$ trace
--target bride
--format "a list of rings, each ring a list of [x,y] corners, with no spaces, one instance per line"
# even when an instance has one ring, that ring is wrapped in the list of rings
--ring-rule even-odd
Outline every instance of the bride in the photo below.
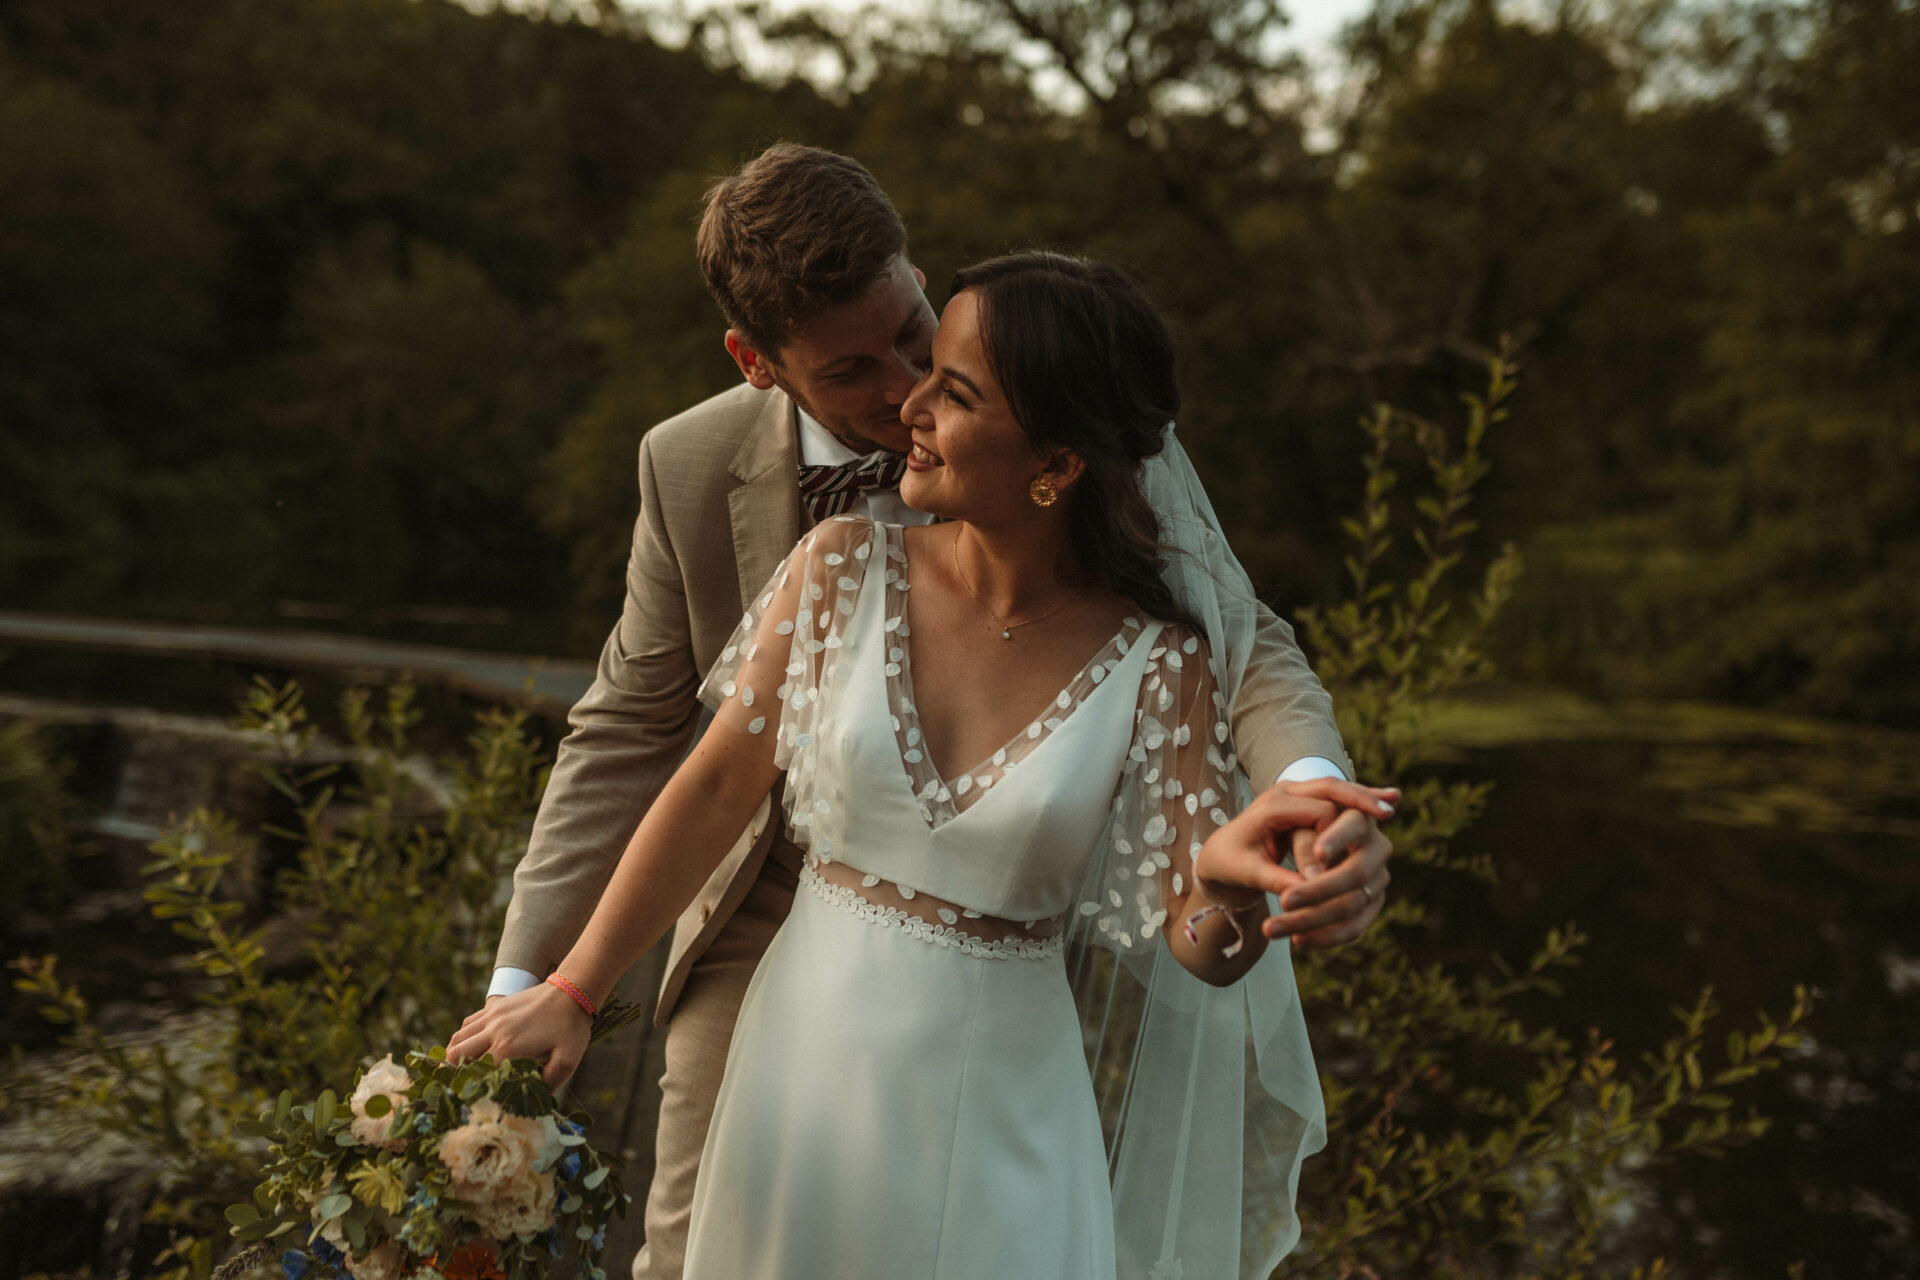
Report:
[[[1329,850],[1357,839],[1358,809],[1384,814],[1397,794],[1329,780],[1278,786],[1253,800],[1227,726],[1254,625],[1253,597],[1168,426],[1178,407],[1171,338],[1149,301],[1118,269],[1057,255],[1024,253],[980,264],[957,275],[925,375],[901,410],[915,437],[901,497],[945,522],[909,529],[844,516],[813,529],[764,589],[700,691],[716,718],[640,825],[581,938],[547,983],[476,1012],[448,1046],[456,1060],[509,1040],[562,1082],[583,1054],[593,1012],[628,966],[664,934],[776,784],[806,861],[794,907],[752,980],[736,1026],[694,1197],[687,1280],[1025,1280],[1227,1280],[1266,1275],[1299,1236],[1292,1209],[1300,1162],[1325,1142],[1322,1104],[1285,946],[1269,947],[1271,898],[1299,880],[1277,860],[1290,830],[1315,827]],[[1103,993],[1076,1001],[1069,963]]]

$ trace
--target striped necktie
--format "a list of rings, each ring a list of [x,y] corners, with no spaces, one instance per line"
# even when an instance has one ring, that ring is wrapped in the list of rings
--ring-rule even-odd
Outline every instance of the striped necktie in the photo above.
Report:
[[[905,455],[881,453],[851,463],[835,465],[803,465],[799,467],[799,491],[801,499],[814,522],[818,523],[849,511],[861,495],[869,491],[896,489],[906,468]]]

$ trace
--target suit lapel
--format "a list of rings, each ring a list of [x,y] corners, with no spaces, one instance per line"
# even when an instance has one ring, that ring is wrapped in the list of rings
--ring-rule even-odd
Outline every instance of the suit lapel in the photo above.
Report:
[[[760,416],[728,467],[735,483],[727,495],[743,611],[788,555],[800,537],[800,505],[798,495],[798,432],[794,406],[786,394],[776,391],[768,395]]]

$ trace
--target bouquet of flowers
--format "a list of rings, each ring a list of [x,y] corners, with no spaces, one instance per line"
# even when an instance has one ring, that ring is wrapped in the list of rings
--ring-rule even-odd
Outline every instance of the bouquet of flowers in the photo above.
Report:
[[[279,1261],[288,1280],[530,1280],[544,1275],[570,1243],[580,1246],[583,1273],[593,1280],[606,1280],[597,1262],[607,1223],[630,1204],[608,1158],[584,1138],[585,1116],[564,1115],[532,1062],[494,1063],[490,1057],[455,1066],[437,1046],[408,1053],[403,1066],[388,1055],[365,1070],[344,1106],[330,1089],[310,1103],[296,1105],[289,1090],[244,1131],[270,1142],[271,1160],[250,1201],[226,1210],[234,1237],[260,1243],[228,1264],[265,1262],[285,1242]]]

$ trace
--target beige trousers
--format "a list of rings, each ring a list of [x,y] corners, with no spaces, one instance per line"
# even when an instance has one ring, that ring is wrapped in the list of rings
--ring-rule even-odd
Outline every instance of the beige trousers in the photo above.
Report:
[[[681,1280],[695,1180],[739,1009],[753,973],[790,910],[797,885],[797,868],[776,855],[787,853],[797,858],[798,851],[779,841],[736,911],[693,964],[667,1025],[654,1172],[644,1209],[645,1239],[631,1266],[634,1280]]]

